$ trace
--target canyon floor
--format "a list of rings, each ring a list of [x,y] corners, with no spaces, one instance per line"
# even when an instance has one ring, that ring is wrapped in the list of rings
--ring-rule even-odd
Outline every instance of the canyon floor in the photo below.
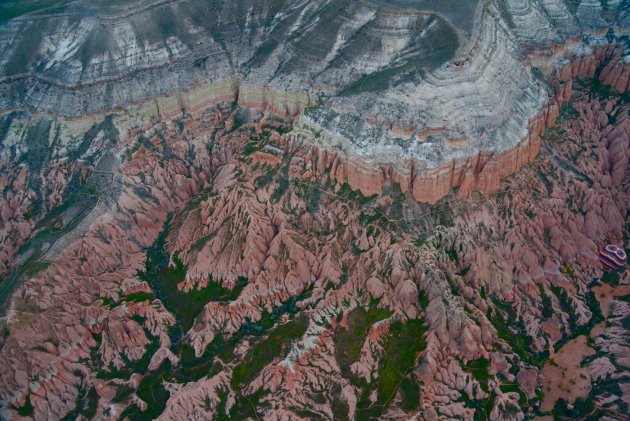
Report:
[[[38,203],[34,191],[25,188],[32,166],[1,174],[5,242],[0,253],[8,277],[3,282],[4,318],[0,343],[0,417],[11,419],[458,419],[624,419],[630,406],[629,273],[601,271],[597,247],[608,240],[629,244],[630,171],[630,108],[627,91],[619,93],[596,77],[570,80],[573,96],[562,104],[556,124],[545,131],[538,156],[491,193],[453,191],[433,205],[418,203],[395,182],[385,182],[382,193],[366,197],[338,180],[339,157],[306,141],[289,120],[227,102],[171,117],[153,118],[149,124],[122,134],[109,119],[94,125],[86,134],[80,160],[51,160],[40,172],[48,203]],[[43,118],[29,128],[53,139],[55,128]],[[15,255],[20,264],[8,270]]]

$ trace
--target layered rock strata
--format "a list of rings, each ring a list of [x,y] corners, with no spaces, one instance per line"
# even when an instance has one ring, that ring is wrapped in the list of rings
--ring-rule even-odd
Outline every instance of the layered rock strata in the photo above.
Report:
[[[383,163],[366,161],[362,156],[354,154],[349,150],[350,155],[325,146],[325,141],[319,141],[320,127],[307,120],[298,120],[296,136],[306,138],[324,147],[325,151],[313,147],[313,155],[318,155],[317,164],[312,171],[317,175],[330,169],[338,181],[349,185],[367,196],[382,193],[384,186],[391,182],[399,183],[404,194],[408,191],[414,199],[420,202],[435,203],[455,189],[461,197],[469,197],[475,190],[487,194],[497,189],[502,178],[513,174],[536,157],[540,150],[540,139],[546,128],[555,124],[561,106],[572,97],[571,85],[574,78],[592,78],[598,73],[601,80],[619,92],[626,92],[630,79],[630,62],[624,46],[612,44],[595,47],[576,55],[569,52],[569,58],[555,58],[557,64],[551,77],[554,90],[540,114],[528,122],[527,135],[512,148],[501,151],[482,151],[468,157],[456,158],[435,168],[426,168],[425,163],[414,158],[408,161],[400,160],[388,164],[386,157]],[[406,168],[400,168],[404,162],[408,162]],[[411,127],[410,132],[417,130]]]
[[[245,0],[234,3],[194,1],[142,1],[61,8],[62,13],[25,15],[0,27],[0,110],[31,110],[70,118],[124,109],[149,102],[158,114],[237,97],[239,104],[268,107],[281,115],[295,115],[305,107],[323,103],[301,116],[316,125],[322,145],[338,147],[368,163],[393,165],[402,178],[416,178],[411,169],[420,174],[416,196],[433,202],[452,186],[470,183],[469,168],[482,165],[489,153],[499,156],[509,149],[520,148],[518,161],[527,161],[535,152],[537,140],[525,138],[546,110],[546,92],[519,58],[522,45],[542,47],[611,26],[623,31],[629,16],[620,3],[609,4],[605,10],[586,2],[576,9],[572,2],[550,0],[543,2],[454,2],[447,7],[426,2],[399,1],[386,5],[378,1],[349,2],[341,0],[320,4],[297,0],[270,3]],[[484,189],[496,181],[478,183]]]

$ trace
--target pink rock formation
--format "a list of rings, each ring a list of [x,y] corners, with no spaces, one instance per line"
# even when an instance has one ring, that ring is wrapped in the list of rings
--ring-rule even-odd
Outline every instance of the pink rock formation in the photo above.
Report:
[[[187,277],[178,287],[187,290],[203,287],[209,276],[231,289],[240,276],[248,280],[237,298],[228,302],[209,301],[182,340],[200,356],[215,337],[233,338],[245,321],[254,322],[297,295],[296,309],[310,321],[303,337],[281,344],[282,351],[239,391],[231,389],[233,369],[261,338],[239,338],[233,356],[216,375],[182,384],[166,381],[169,397],[163,417],[210,418],[223,402],[228,411],[245,392],[265,391],[261,415],[270,419],[289,418],[305,407],[326,418],[333,415],[332,400],[325,394],[334,388],[352,415],[362,397],[360,388],[341,375],[333,332],[339,314],[373,303],[393,314],[369,327],[351,369],[355,376],[377,383],[390,321],[423,318],[426,327],[425,346],[408,372],[422,381],[418,413],[406,413],[395,396],[382,416],[473,419],[475,410],[463,401],[494,398],[490,419],[524,419],[526,409],[518,406],[518,393],[501,391],[502,381],[516,382],[529,397],[537,390],[536,370],[524,360],[510,335],[529,336],[528,354],[552,350],[554,344],[593,317],[586,295],[593,280],[602,277],[595,251],[603,238],[622,239],[630,204],[628,161],[630,122],[627,103],[583,95],[571,103],[579,118],[560,118],[560,125],[539,138],[544,126],[556,118],[559,109],[551,104],[545,116],[532,123],[533,133],[522,146],[501,156],[483,156],[448,167],[424,188],[422,178],[407,179],[381,168],[364,176],[340,156],[296,143],[277,132],[285,126],[261,116],[236,129],[230,107],[212,107],[185,121],[182,131],[171,121],[159,121],[144,130],[145,141],[120,168],[117,197],[101,215],[45,269],[28,279],[13,297],[0,354],[0,398],[4,418],[17,418],[17,409],[30,399],[36,419],[58,419],[75,409],[83,387],[94,387],[98,396],[97,415],[116,419],[130,404],[146,410],[149,405],[138,397],[140,381],[167,360],[179,365],[168,331],[177,321],[160,299],[129,302],[130,293],[153,290],[136,273],[145,269],[146,255],[171,213],[165,248],[171,259],[176,253],[188,268]],[[619,364],[628,364],[627,333],[617,318],[593,336],[593,346]],[[112,380],[97,377],[98,372],[149,356],[147,370]],[[478,379],[465,365],[480,358],[490,359],[489,380]],[[582,370],[602,378],[614,376],[603,360]],[[609,315],[627,316],[630,305],[613,299]],[[416,200],[434,201],[458,185],[461,195],[450,194],[435,206],[420,205]],[[341,186],[343,182],[383,197],[368,199]],[[122,386],[138,392],[122,402],[112,403]],[[20,205],[7,195],[10,206],[2,215],[9,222]],[[594,63],[584,58],[574,74],[590,74]],[[135,144],[137,133],[116,146],[121,155]],[[153,340],[159,345],[152,355],[145,354]],[[376,400],[374,388],[365,399],[373,405]],[[396,181],[405,196],[391,192]],[[15,186],[23,176],[16,172],[15,181],[2,181]]]

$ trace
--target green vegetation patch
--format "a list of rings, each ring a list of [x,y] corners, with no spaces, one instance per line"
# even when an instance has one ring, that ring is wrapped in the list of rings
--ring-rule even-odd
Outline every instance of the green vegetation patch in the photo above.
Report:
[[[339,190],[336,194],[347,201],[357,202],[361,205],[367,204],[376,198],[377,196],[376,194],[369,196],[365,196],[358,190],[353,190],[347,182],[346,182],[341,185]]]
[[[382,358],[381,367],[379,371],[380,383],[378,391],[378,401],[384,403],[392,398],[396,390],[406,375],[412,371],[417,354],[426,347],[425,337],[426,329],[423,320],[410,320],[405,323],[398,321],[391,324],[389,335],[384,344],[384,354]]]
[[[594,414],[595,404],[591,396],[587,398],[578,398],[570,409],[565,399],[559,398],[552,411],[552,415],[555,421],[557,420],[578,419],[599,419],[602,414]]]
[[[321,181],[313,182],[306,182],[296,179],[294,182],[298,188],[296,190],[296,195],[304,200],[306,204],[306,208],[309,213],[313,214],[317,213],[323,200],[323,195],[329,187],[329,182],[323,183]]]
[[[169,380],[172,367],[170,362],[167,358],[158,369],[158,370],[151,372],[144,376],[137,390],[137,396],[148,404],[147,409],[143,412],[136,406],[131,406],[121,414],[121,419],[127,418],[133,421],[140,420],[149,420],[157,418],[164,410],[170,394],[165,389],[162,384],[165,380]]]
[[[579,113],[574,107],[571,101],[566,101],[562,106],[560,110],[560,119],[563,120],[572,119],[576,119],[580,117]]]
[[[555,349],[558,350],[569,341],[579,336],[584,335],[588,337],[591,330],[596,324],[604,320],[604,316],[601,310],[599,302],[594,293],[590,289],[584,296],[587,306],[593,315],[587,324],[582,325],[578,325],[578,317],[576,311],[574,302],[565,289],[560,287],[552,286],[551,290],[558,298],[562,311],[568,314],[571,335],[562,339],[555,344]]]
[[[578,85],[601,99],[618,98],[623,102],[630,102],[630,92],[626,92],[620,93],[613,90],[611,86],[604,83],[597,78],[586,78],[582,79],[578,78],[576,81]]]
[[[235,403],[230,410],[229,416],[227,416],[223,413],[219,414],[218,411],[215,415],[215,420],[219,421],[254,419],[261,419],[258,412],[260,409],[269,408],[269,404],[265,402],[261,402],[262,398],[268,394],[267,390],[261,389],[248,396],[241,396],[236,399]]]
[[[258,189],[261,189],[265,187],[272,182],[274,178],[278,171],[278,170],[277,166],[267,171],[262,175],[256,178],[255,180],[255,184]]]
[[[378,380],[368,383],[363,380],[351,379],[360,390],[359,400],[357,404],[356,420],[376,419],[380,418],[398,391],[401,391],[403,410],[419,406],[419,385],[412,372],[415,365],[416,356],[426,347],[425,337],[426,329],[423,320],[409,320],[405,323],[397,321],[391,324],[389,334],[383,344],[383,353],[378,372]],[[373,405],[370,401],[369,396],[375,389],[377,393],[377,400]]]
[[[524,362],[537,367],[542,367],[547,355],[546,353],[534,354],[528,349],[530,341],[525,332],[525,328],[522,320],[518,318],[515,309],[507,303],[501,302],[498,298],[493,298],[492,300],[497,310],[492,314],[488,311],[487,317],[491,321],[497,332],[498,337],[508,343],[513,350]]]
[[[333,415],[334,420],[348,420],[349,408],[348,404],[343,397],[343,393],[340,384],[335,384],[331,389],[331,408]]]
[[[500,390],[504,393],[511,392],[515,392],[519,394],[519,403],[521,407],[525,407],[528,403],[528,401],[527,397],[519,387],[518,384],[514,383],[505,383],[500,385]]]
[[[87,420],[92,419],[95,415],[97,410],[98,400],[99,397],[94,387],[91,387],[86,391],[84,387],[80,387],[74,410],[67,414],[63,419],[65,421],[72,421],[78,419],[79,415],[83,415]]]
[[[618,271],[605,271],[601,279],[602,283],[606,283],[614,286],[619,285],[619,278],[620,272]]]
[[[116,394],[113,399],[111,403],[124,403],[128,401],[134,393],[134,389],[130,386],[124,385],[118,385],[117,387]]]
[[[469,399],[465,393],[462,393],[461,401],[465,403],[465,407],[474,409],[475,411],[474,417],[475,421],[485,421],[490,419],[489,415],[491,411],[494,406],[494,402],[496,395],[494,392],[491,392],[488,398],[484,399],[474,400]]]
[[[350,366],[359,359],[361,349],[367,335],[371,326],[378,321],[383,320],[391,316],[391,312],[386,310],[380,309],[375,305],[371,305],[367,310],[362,307],[357,307],[350,312],[347,319],[348,329],[338,326],[334,332],[335,356],[341,368],[342,375],[348,379],[351,375]]]
[[[18,407],[13,406],[12,408],[17,411],[18,415],[22,417],[29,417],[33,415],[34,413],[34,409],[31,403],[30,398],[30,392],[26,397],[24,406]]]
[[[339,92],[340,96],[348,96],[358,94],[362,92],[375,92],[410,81],[414,81],[421,77],[427,72],[452,59],[459,46],[459,40],[456,32],[447,24],[440,20],[438,24],[426,40],[422,53],[407,59],[397,62],[389,67],[364,75]]]
[[[211,377],[219,372],[224,367],[214,359],[216,357],[223,361],[227,361],[232,360],[235,342],[230,340],[225,340],[221,335],[217,335],[214,339],[207,347],[203,355],[199,357],[195,356],[194,350],[190,344],[182,344],[180,351],[180,363],[176,373],[174,374],[178,381],[185,382],[197,381],[205,377]]]
[[[572,330],[574,330],[577,326],[578,317],[575,312],[575,305],[565,289],[557,286],[551,286],[551,290],[557,298],[559,302],[562,311],[566,313],[569,317],[569,323]]]
[[[247,283],[247,278],[239,278],[234,288],[230,289],[224,287],[219,283],[210,278],[207,286],[200,290],[194,290],[187,292],[183,292],[178,289],[178,284],[185,279],[187,268],[177,256],[173,256],[174,267],[169,266],[170,254],[165,248],[165,239],[173,216],[169,215],[163,230],[154,243],[147,251],[147,258],[144,272],[139,272],[137,277],[149,283],[154,292],[156,297],[160,299],[168,310],[173,313],[181,324],[181,330],[185,332],[191,328],[195,318],[203,309],[208,302],[215,301],[232,301],[237,298],[241,291]]]
[[[426,310],[430,302],[428,294],[424,291],[420,290],[418,294],[418,299],[419,305],[421,309]]]
[[[154,299],[153,298],[153,294],[152,293],[142,292],[136,292],[122,297],[122,301],[133,302],[141,302]],[[104,299],[104,303],[105,305],[105,301]]]
[[[145,352],[141,358],[133,361],[128,359],[123,353],[121,356],[124,361],[124,368],[118,369],[112,366],[107,369],[101,368],[98,372],[96,377],[102,379],[111,379],[118,378],[127,379],[134,373],[138,372],[142,373],[145,372],[152,357],[159,347],[159,337],[153,337],[151,342],[145,346]]]
[[[278,202],[284,195],[287,191],[289,187],[289,185],[288,174],[284,176],[284,170],[283,172],[283,176],[279,178],[276,189],[274,191],[271,196],[271,201],[274,202]]]
[[[420,385],[415,375],[409,375],[403,379],[400,385],[400,389],[402,396],[401,408],[407,412],[412,412],[417,410],[420,406]]]
[[[395,220],[399,220],[402,226],[406,226],[408,224],[404,219],[404,214],[405,196],[402,191],[399,183],[394,183],[391,190],[390,195],[392,199],[392,204],[390,210],[389,217]]]
[[[487,392],[488,388],[487,384],[490,377],[489,371],[490,363],[489,359],[483,358],[478,359],[469,361],[466,365],[465,368],[467,372],[471,373],[474,378],[481,384],[483,390]]]
[[[231,384],[234,389],[239,389],[243,384],[248,383],[255,379],[260,373],[266,365],[270,364],[273,360],[281,355],[283,349],[287,343],[300,338],[304,335],[308,327],[308,318],[303,315],[298,318],[278,327],[269,334],[267,338],[253,346],[243,361],[234,368]]]
[[[541,294],[543,308],[542,309],[542,316],[546,319],[550,318],[553,314],[553,309],[552,304],[551,297],[546,294],[544,288],[542,284],[537,284],[539,290],[540,296]]]
[[[554,186],[553,182],[549,179],[548,175],[544,172],[542,168],[538,167],[537,166],[536,171],[537,173],[541,179],[541,180],[545,186],[547,192],[550,196],[553,192]]]

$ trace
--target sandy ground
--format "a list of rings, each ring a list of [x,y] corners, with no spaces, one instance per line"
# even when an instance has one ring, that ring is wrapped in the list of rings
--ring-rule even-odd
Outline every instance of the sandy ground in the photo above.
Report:
[[[609,316],[611,308],[611,304],[614,297],[619,297],[624,296],[630,294],[630,285],[620,285],[614,286],[607,284],[603,284],[597,286],[592,289],[600,303],[601,311],[605,318]]]
[[[587,345],[587,336],[582,335],[569,342],[558,351],[545,365],[542,371],[543,377],[543,390],[545,394],[543,401],[540,408],[541,412],[548,412],[552,410],[556,402],[559,398],[563,398],[569,403],[573,403],[578,398],[588,396],[591,389],[591,377],[586,369],[579,366],[586,357],[594,354],[595,350]]]

